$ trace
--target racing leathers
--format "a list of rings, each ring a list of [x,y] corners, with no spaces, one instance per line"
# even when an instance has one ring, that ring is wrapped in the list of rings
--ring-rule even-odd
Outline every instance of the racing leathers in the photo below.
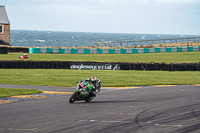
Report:
[[[95,96],[97,95],[93,92],[99,92],[101,87],[101,81],[98,79],[97,78],[95,82],[90,79],[92,78],[88,79],[85,79],[81,82],[87,82],[92,85],[93,89],[89,91],[89,95],[92,96],[96,97]]]

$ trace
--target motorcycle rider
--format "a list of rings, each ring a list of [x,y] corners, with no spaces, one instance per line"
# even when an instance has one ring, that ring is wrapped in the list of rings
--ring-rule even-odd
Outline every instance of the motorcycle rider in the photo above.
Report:
[[[92,77],[88,79],[83,80],[83,82],[87,82],[92,85],[93,88],[90,92],[89,90],[89,95],[94,97],[97,95],[93,92],[99,92],[101,87],[101,83],[100,79],[99,79],[95,76]]]

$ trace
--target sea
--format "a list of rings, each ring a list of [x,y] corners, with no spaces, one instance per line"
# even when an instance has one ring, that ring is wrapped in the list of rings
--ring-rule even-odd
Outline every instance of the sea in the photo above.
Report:
[[[200,35],[193,35],[173,34],[149,34],[119,33],[104,33],[84,32],[69,32],[49,31],[42,31],[22,30],[11,30],[10,33],[10,45],[12,46],[33,47],[76,47],[93,46],[93,42],[111,42],[132,41],[139,41],[150,40],[167,39],[182,38],[199,37]],[[152,44],[150,43],[152,42],[148,41],[148,45]],[[170,41],[171,40],[167,40],[166,43]],[[155,44],[158,43],[154,41]],[[174,40],[172,40],[172,44]]]

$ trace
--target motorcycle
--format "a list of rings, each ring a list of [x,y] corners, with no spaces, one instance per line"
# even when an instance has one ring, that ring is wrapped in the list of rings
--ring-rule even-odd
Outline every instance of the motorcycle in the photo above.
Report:
[[[74,103],[76,101],[80,101],[84,100],[86,102],[90,102],[95,96],[96,98],[96,93],[98,92],[94,92],[92,93],[93,95],[91,96],[90,92],[94,89],[96,88],[91,84],[87,82],[85,82],[79,81],[79,82],[76,87],[76,91],[73,93],[69,99],[69,103]]]

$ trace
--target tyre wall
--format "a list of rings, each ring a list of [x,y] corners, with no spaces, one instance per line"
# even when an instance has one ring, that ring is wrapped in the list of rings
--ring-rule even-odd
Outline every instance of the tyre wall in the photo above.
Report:
[[[11,61],[0,61],[0,69],[75,69],[79,70],[84,69],[91,70],[137,70],[156,71],[200,71],[200,63],[189,63],[175,64],[155,63],[154,62],[150,63],[124,63],[102,62],[104,63],[98,62],[78,62],[58,61],[28,61],[18,60],[15,60]]]
[[[4,47],[0,46],[0,54],[7,54],[8,52],[15,53],[29,53],[29,48],[19,47]]]
[[[7,47],[0,47],[0,54],[7,54],[8,52],[8,51]]]
[[[8,52],[15,53],[29,53],[29,48],[17,47],[7,47]]]

